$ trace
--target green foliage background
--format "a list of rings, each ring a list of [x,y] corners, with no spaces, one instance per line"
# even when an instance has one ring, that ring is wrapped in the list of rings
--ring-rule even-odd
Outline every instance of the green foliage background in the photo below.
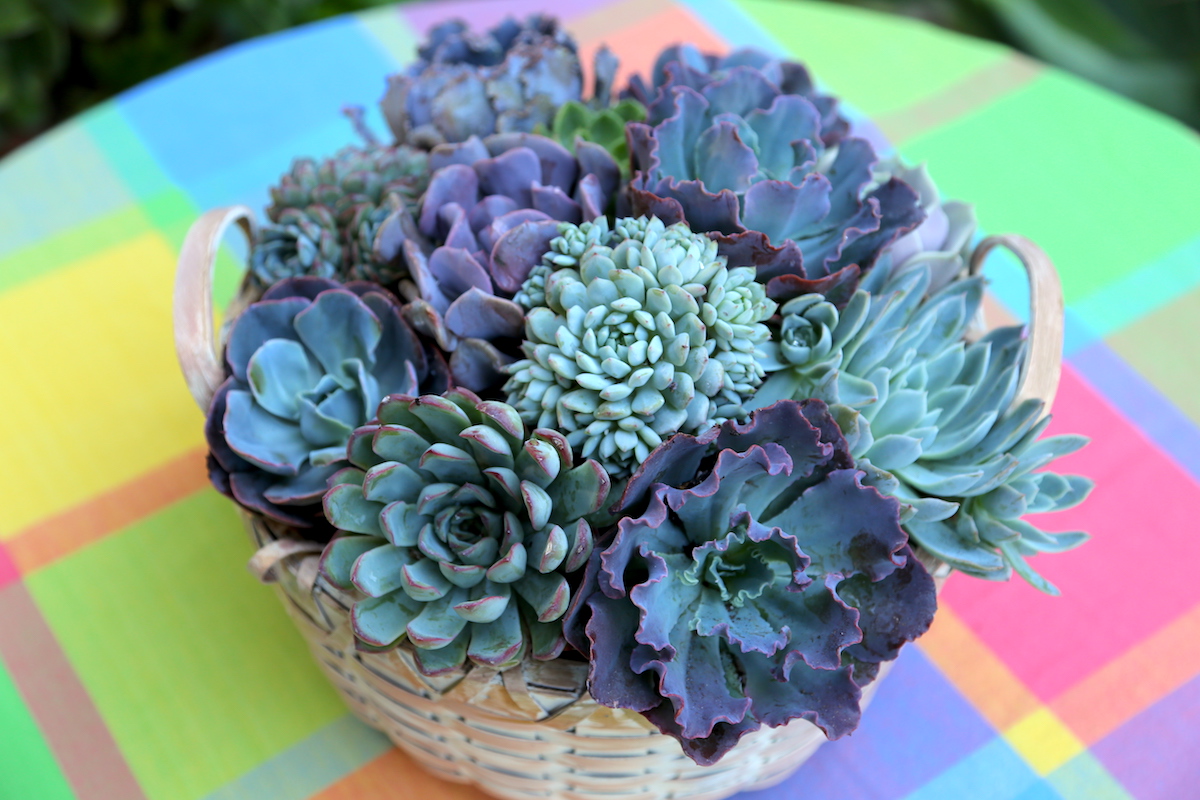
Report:
[[[388,0],[0,0],[0,155],[8,151],[45,128],[150,77],[233,42],[338,14],[384,4]],[[920,18],[968,34],[1001,41],[1200,128],[1200,0],[829,0]]]
[[[384,4],[390,0],[0,0],[0,155],[8,151],[45,128],[142,81],[199,56],[238,41],[342,13]]]

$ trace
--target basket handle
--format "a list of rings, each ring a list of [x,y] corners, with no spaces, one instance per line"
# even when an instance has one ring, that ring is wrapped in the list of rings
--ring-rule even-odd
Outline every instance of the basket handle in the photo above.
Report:
[[[1002,246],[1013,252],[1025,268],[1030,284],[1030,303],[1029,350],[1021,368],[1021,376],[1015,403],[1031,398],[1044,400],[1047,412],[1052,404],[1060,381],[1064,334],[1064,302],[1060,279],[1052,262],[1045,252],[1029,239],[1016,234],[991,235],[982,240],[971,257],[969,270],[972,275],[978,274],[986,258],[995,247]]]
[[[221,355],[215,337],[213,315],[213,273],[222,238],[230,226],[237,224],[252,243],[257,235],[253,212],[247,207],[238,205],[210,210],[201,216],[190,228],[185,239],[178,262],[174,292],[173,311],[174,334],[177,356],[190,393],[202,410],[206,412],[214,394],[225,378]]]

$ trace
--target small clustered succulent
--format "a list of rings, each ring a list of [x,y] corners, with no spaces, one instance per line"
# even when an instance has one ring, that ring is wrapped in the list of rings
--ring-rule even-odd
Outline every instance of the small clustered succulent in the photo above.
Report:
[[[435,27],[413,66],[391,78],[381,108],[397,143],[378,144],[357,111],[350,113],[366,142],[324,161],[298,160],[276,187],[252,255],[247,308],[232,325],[226,349],[227,379],[214,396],[206,426],[212,482],[243,506],[324,543],[318,580],[348,603],[357,647],[367,652],[406,647],[426,675],[454,675],[574,654],[589,660],[589,692],[601,704],[640,712],[700,764],[714,763],[752,730],[805,718],[834,738],[855,730],[864,686],[929,626],[937,605],[930,563],[993,581],[1019,575],[1043,591],[1056,592],[1027,559],[1082,544],[1083,533],[1046,533],[1023,518],[1081,503],[1092,482],[1043,469],[1085,443],[1080,436],[1047,436],[1044,402],[1020,397],[1027,347],[1021,327],[975,331],[986,282],[968,271],[976,225],[971,206],[943,198],[925,170],[874,154],[800,65],[748,49],[714,57],[685,44],[662,51],[650,74],[616,86],[617,60],[601,47],[589,98],[574,43],[551,18],[535,16],[475,35],[460,21]]]
[[[423,194],[429,179],[428,154],[410,147],[371,144],[347,147],[319,163],[312,159],[299,159],[270,191],[272,202],[266,213],[271,222],[261,227],[251,263],[253,276],[264,288],[289,277],[308,276],[346,280],[360,279],[388,283],[381,279],[385,266],[374,248],[378,227],[391,212]]]
[[[585,456],[595,454],[611,473],[624,478],[671,434],[700,432],[732,417],[745,416],[741,406],[763,379],[754,350],[770,337],[765,323],[776,308],[750,267],[729,267],[712,239],[692,233],[684,222],[667,227],[659,219],[619,219],[611,232],[603,219],[577,226],[564,223],[523,297],[530,307],[526,319],[525,359],[509,366],[508,398],[529,422],[544,426],[556,425]]]

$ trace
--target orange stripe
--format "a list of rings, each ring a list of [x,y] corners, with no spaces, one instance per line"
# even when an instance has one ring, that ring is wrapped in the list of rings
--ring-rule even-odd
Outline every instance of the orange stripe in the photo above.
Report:
[[[873,120],[893,144],[899,144],[923,133],[943,126],[971,112],[989,105],[1028,84],[1040,74],[1043,68],[1040,64],[1022,55],[1013,53],[995,64],[981,69],[941,91],[911,106],[878,117]]]
[[[918,644],[968,700],[998,731],[1002,732],[1040,707],[1036,698],[946,604],[942,602],[929,632],[919,639]]]
[[[0,657],[42,732],[78,800],[145,800],[145,796],[105,722],[23,582],[0,587]]]
[[[619,87],[633,74],[639,73],[648,78],[658,54],[667,46],[689,41],[705,52],[727,53],[730,47],[689,10],[661,0],[625,0],[617,5],[605,7],[602,12],[572,21],[569,26],[582,38],[579,49],[581,62],[585,65],[585,78],[589,87],[591,66],[595,53],[603,43],[621,60],[616,82]],[[589,27],[589,20],[595,19],[595,27]]]
[[[1196,676],[1195,664],[1200,663],[1200,606],[1196,606],[1057,697],[1049,706],[1089,746]]]
[[[5,545],[12,560],[23,575],[28,574],[136,522],[208,485],[205,463],[205,450],[194,449],[113,490],[37,523],[20,532]]]
[[[397,797],[426,798],[430,800],[491,800],[480,788],[447,782],[428,774],[401,750],[392,749],[313,796],[308,800],[380,800]]]

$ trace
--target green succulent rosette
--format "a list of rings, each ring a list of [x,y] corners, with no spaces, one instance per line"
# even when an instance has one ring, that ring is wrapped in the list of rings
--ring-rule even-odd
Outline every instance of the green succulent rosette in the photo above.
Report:
[[[1087,478],[1038,470],[1086,445],[1086,437],[1067,435],[1039,438],[1049,423],[1042,400],[1015,401],[1027,352],[1023,326],[997,328],[970,342],[967,333],[982,304],[985,285],[983,277],[957,279],[929,293],[937,275],[933,264],[919,263],[890,276],[883,270],[872,272],[841,310],[820,295],[804,295],[782,304],[778,334],[761,349],[763,367],[771,374],[751,403],[757,409],[781,399],[817,398],[830,403],[850,444],[851,454],[875,487],[907,504],[905,527],[912,539],[928,552],[968,575],[1004,581],[1015,572],[1046,593],[1057,594],[1059,590],[1034,571],[1026,557],[1072,549],[1088,539],[1082,532],[1046,533],[1021,518],[1026,514],[1065,510],[1085,500],[1093,485]]]
[[[539,267],[534,269],[516,300],[529,308],[522,350],[526,358],[509,366],[508,400],[528,423],[560,429],[584,457],[595,456],[614,478],[626,477],[667,437],[677,432],[697,433],[731,418],[744,417],[743,403],[754,393],[765,375],[754,353],[771,336],[765,322],[777,309],[750,267],[730,267],[710,238],[692,232],[684,222],[667,227],[657,218],[620,219],[611,231],[603,218],[580,225],[563,224]]]
[[[356,430],[347,448],[352,466],[335,475],[324,498],[325,515],[342,533],[329,544],[322,557],[322,572],[339,588],[363,593],[350,612],[353,630],[362,647],[391,648],[406,640],[413,646],[421,669],[432,676],[460,667],[465,661],[504,670],[528,655],[543,661],[558,657],[564,646],[560,621],[572,596],[567,576],[585,566],[593,547],[593,532],[587,518],[602,507],[610,488],[609,476],[595,460],[576,464],[565,437],[550,429],[527,430],[515,408],[456,388],[442,395],[388,397],[379,405],[377,420]]]

